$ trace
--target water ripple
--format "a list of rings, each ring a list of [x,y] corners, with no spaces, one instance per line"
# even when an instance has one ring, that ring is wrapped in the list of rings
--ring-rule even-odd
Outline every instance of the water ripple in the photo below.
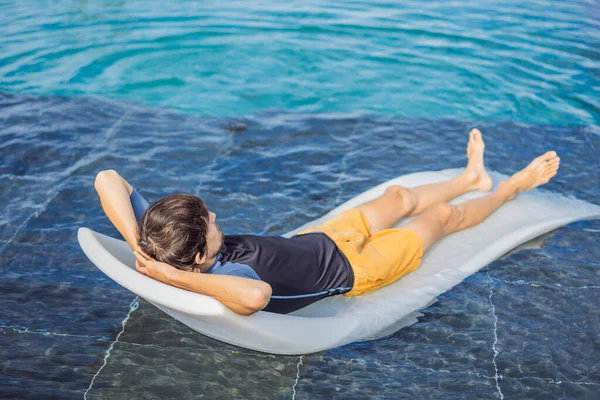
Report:
[[[107,2],[77,5],[5,2],[0,20],[0,90],[72,96],[90,94],[173,108],[205,116],[242,116],[272,109],[311,112],[360,112],[388,114],[410,118],[441,118],[478,119],[565,125],[597,125],[600,120],[597,91],[600,86],[600,9],[596,3],[558,3],[547,0],[523,3],[484,1],[474,5],[463,0],[451,2],[403,2],[402,6],[389,2],[259,4],[210,2],[199,8],[194,2]]]

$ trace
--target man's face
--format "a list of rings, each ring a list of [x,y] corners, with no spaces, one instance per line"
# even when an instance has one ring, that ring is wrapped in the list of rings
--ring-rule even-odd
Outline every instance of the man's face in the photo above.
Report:
[[[216,214],[209,211],[208,226],[208,230],[206,238],[207,242],[207,259],[213,259],[218,255],[221,248],[223,244],[224,238],[223,234],[216,223]]]

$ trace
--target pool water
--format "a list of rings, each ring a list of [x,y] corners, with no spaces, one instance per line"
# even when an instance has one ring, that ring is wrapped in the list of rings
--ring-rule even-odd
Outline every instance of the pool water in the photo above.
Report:
[[[0,242],[0,398],[242,398],[314,399],[349,398],[596,398],[600,390],[600,249],[600,221],[582,221],[557,230],[540,248],[522,250],[490,264],[422,310],[417,323],[386,337],[300,357],[274,356],[231,346],[195,333],[106,277],[83,255],[75,238],[81,225],[118,238],[118,234],[103,213],[92,185],[96,172],[114,167],[151,201],[174,192],[198,193],[216,213],[224,233],[281,234],[311,220],[378,183],[405,173],[463,166],[468,131],[476,126],[485,134],[487,167],[509,175],[549,148],[561,155],[561,171],[546,189],[600,204],[600,8],[594,2],[481,2],[327,3],[272,4],[169,2],[33,2],[0,3]]]

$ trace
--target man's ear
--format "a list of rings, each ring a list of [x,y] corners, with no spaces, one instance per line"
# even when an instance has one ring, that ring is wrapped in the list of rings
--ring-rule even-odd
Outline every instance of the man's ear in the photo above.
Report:
[[[207,258],[207,254],[204,254],[202,257],[199,252],[197,254],[196,252],[195,260],[196,264],[200,265],[204,264]]]

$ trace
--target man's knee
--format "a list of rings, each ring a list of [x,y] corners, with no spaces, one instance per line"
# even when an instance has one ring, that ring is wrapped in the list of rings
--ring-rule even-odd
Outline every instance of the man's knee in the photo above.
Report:
[[[411,190],[398,185],[394,185],[387,188],[385,192],[388,195],[396,197],[401,205],[401,207],[405,210],[407,214],[411,213],[417,206],[417,195]]]
[[[454,206],[450,204],[446,203],[439,203],[439,204],[432,206],[429,210],[435,220],[439,222],[443,227],[445,233],[447,234],[453,232],[457,226],[461,224],[463,217],[463,213],[462,208]]]

